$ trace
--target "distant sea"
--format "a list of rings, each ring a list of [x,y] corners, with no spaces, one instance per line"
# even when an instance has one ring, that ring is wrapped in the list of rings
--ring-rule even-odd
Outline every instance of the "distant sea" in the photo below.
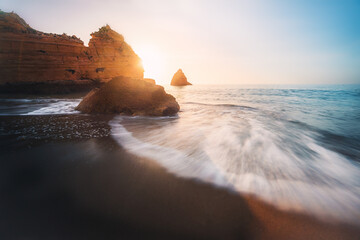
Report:
[[[325,220],[332,219],[359,223],[360,215],[360,85],[353,85],[287,86],[283,85],[271,86],[200,86],[195,85],[183,87],[166,87],[166,91],[176,97],[181,107],[179,114],[173,117],[136,117],[114,116],[110,123],[113,138],[128,151],[155,161],[177,176],[209,183],[236,193],[250,193],[282,209],[308,213]],[[12,115],[21,118],[31,115],[81,114],[73,109],[82,99],[74,97],[4,98],[0,99],[0,116]],[[56,131],[47,133],[57,135]]]

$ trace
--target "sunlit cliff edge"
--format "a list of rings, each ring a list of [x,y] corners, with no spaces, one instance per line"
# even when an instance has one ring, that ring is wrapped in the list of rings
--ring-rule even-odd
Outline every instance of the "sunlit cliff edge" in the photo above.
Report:
[[[15,92],[38,93],[62,93],[88,90],[103,83],[108,81],[114,77],[119,76],[139,79],[143,79],[143,74],[144,70],[141,63],[141,59],[125,41],[123,36],[113,30],[107,25],[101,28],[96,32],[91,33],[91,38],[89,43],[89,47],[84,46],[83,42],[75,36],[71,36],[40,32],[32,28],[19,16],[15,13],[8,13],[0,11],[0,62],[1,66],[0,71],[0,92],[17,93]]]

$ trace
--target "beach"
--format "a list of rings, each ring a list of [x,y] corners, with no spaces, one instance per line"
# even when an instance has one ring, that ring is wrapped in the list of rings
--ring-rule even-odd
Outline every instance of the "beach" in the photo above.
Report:
[[[360,1],[198,1],[133,0],[129,1],[43,1],[10,0],[0,5],[0,240],[190,239],[311,240],[360,240],[360,17]]]
[[[1,190],[0,238],[5,239],[164,239],[358,239],[360,235],[359,228],[355,225],[320,221],[311,216],[280,210],[250,195],[236,193],[196,180],[176,177],[154,161],[130,153],[114,140],[108,122],[115,116],[107,115],[44,115],[42,116],[1,116]],[[64,126],[74,126],[70,130]]]

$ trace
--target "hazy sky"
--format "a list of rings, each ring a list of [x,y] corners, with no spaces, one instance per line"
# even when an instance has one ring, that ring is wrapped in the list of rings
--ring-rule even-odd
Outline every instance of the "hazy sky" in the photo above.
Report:
[[[35,29],[46,32],[65,33],[78,36],[87,44],[91,33],[107,23],[115,30],[124,35],[126,40],[143,59],[145,70],[145,76],[154,78],[160,83],[168,83],[178,68],[182,68],[190,82],[197,84],[309,84],[336,83],[360,83],[360,1],[332,0],[266,0],[260,1],[218,0],[102,0],[1,0],[0,7],[3,11],[14,11],[24,18]]]

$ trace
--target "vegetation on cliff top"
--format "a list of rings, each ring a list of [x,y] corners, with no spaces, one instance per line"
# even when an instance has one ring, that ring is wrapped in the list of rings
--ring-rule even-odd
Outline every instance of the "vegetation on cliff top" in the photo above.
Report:
[[[120,34],[111,29],[111,28],[107,23],[106,25],[99,28],[99,30],[90,34],[93,37],[104,39],[108,39],[119,38],[123,40],[121,41],[124,41],[124,37]]]
[[[83,43],[83,41],[79,38],[74,35],[70,36],[65,33],[61,34],[46,33],[33,29],[30,25],[26,23],[26,21],[17,14],[14,12],[10,12],[10,13],[0,10],[0,31],[5,32],[21,33],[30,34],[37,37],[48,37],[61,38],[81,43]]]

